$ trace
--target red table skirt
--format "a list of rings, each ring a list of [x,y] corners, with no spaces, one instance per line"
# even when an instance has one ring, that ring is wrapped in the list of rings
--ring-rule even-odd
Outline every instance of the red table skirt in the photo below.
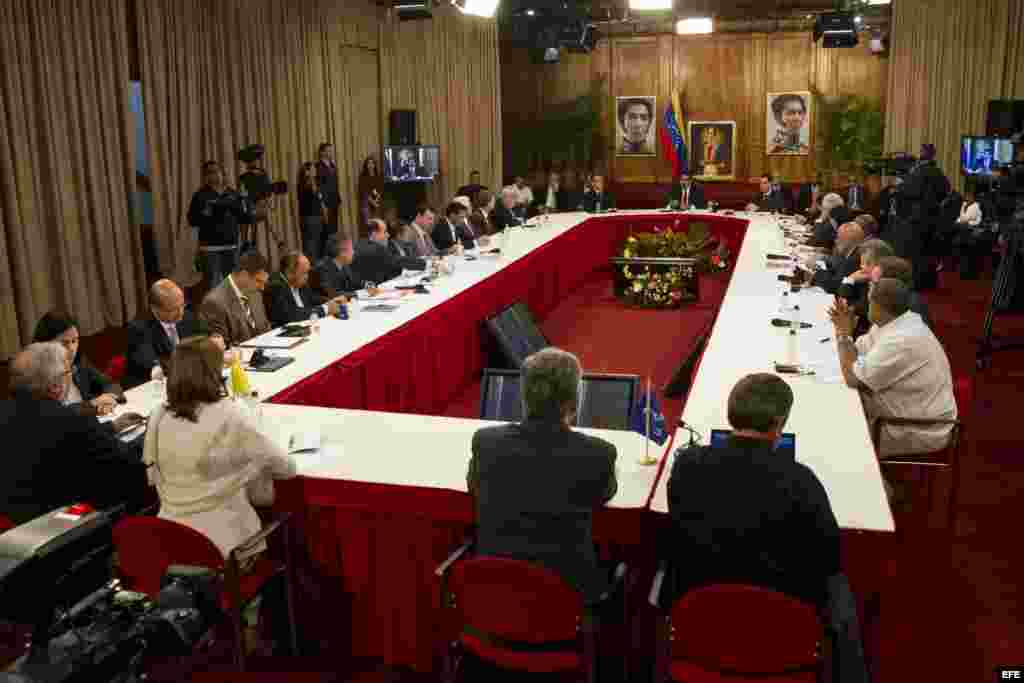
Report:
[[[591,218],[480,283],[270,398],[272,403],[438,415],[454,397],[479,378],[485,362],[482,322],[515,302],[524,302],[538,320],[542,320],[593,271],[607,266],[609,258],[618,254],[625,238],[632,233],[668,228],[684,229],[690,215],[635,216],[618,214]],[[748,221],[724,216],[700,216],[699,221],[708,223],[713,233],[728,245],[733,254],[738,253]]]
[[[390,664],[429,672],[450,630],[439,607],[439,586],[432,572],[470,533],[474,516],[471,497],[464,493],[437,489],[369,484],[349,481],[300,478],[278,484],[278,505],[295,513],[296,526],[306,568],[324,584],[345,594],[343,608],[318,592],[317,602],[300,611],[300,627],[320,638],[342,635],[352,656],[380,658]],[[629,233],[682,227],[687,217],[608,215],[589,219],[490,278],[273,397],[275,403],[434,414],[479,377],[484,364],[482,322],[506,306],[522,300],[540,320],[593,271],[605,267]],[[664,519],[644,509],[624,510],[601,509],[595,514],[595,538],[607,556],[627,557],[632,568],[654,573],[656,528]],[[737,254],[745,232],[746,220],[718,216],[701,218]],[[338,620],[351,623],[351,628],[337,628]]]

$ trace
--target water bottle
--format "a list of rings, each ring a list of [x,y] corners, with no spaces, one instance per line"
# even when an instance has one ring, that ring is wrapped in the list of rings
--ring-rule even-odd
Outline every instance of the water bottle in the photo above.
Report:
[[[151,375],[151,387],[153,399],[157,403],[162,403],[166,401],[166,380],[163,369],[158,365],[153,368]]]
[[[314,310],[311,314],[309,319],[311,324],[310,325],[311,331],[313,335],[319,334],[320,328],[320,316],[318,311]]]
[[[795,293],[788,299],[791,306],[790,323],[790,335],[797,335],[801,327],[800,307]]]
[[[262,429],[263,423],[262,405],[257,391],[252,390],[245,399],[247,409],[258,427]]]

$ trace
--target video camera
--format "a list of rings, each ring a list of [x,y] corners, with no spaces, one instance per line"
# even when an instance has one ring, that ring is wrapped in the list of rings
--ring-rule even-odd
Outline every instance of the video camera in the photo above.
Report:
[[[207,568],[170,566],[161,582],[161,591],[155,598],[123,590],[111,572],[113,523],[122,515],[122,509],[96,512],[80,505],[57,509],[0,535],[0,619],[34,625],[30,650],[15,663],[10,674],[0,674],[0,683],[19,681],[35,683],[65,683],[139,680],[144,655],[171,656],[187,654],[220,616],[217,573]]]

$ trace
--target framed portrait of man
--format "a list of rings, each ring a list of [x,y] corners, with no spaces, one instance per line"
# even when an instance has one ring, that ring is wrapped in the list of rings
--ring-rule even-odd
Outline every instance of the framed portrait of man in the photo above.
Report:
[[[733,180],[736,176],[735,162],[736,156],[736,121],[691,121],[688,125],[687,137],[689,144],[691,175],[702,180]]]
[[[657,156],[656,131],[657,122],[656,96],[636,96],[634,97],[616,97],[616,119],[617,139],[616,152],[617,156]]]
[[[767,155],[795,155],[806,156],[810,155],[811,133],[812,94],[804,91],[780,93],[768,93],[766,119],[767,127]]]

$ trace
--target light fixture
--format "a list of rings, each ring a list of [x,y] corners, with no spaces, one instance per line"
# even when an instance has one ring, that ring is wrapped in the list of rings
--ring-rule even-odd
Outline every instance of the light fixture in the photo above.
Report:
[[[484,17],[493,17],[497,8],[499,0],[465,0],[465,6],[458,5],[462,12],[465,14]]]
[[[525,11],[525,15],[532,17],[536,15],[536,11],[533,9],[529,9]]]
[[[871,5],[887,5],[891,4],[891,0],[868,0],[868,4]]]
[[[629,8],[632,10],[638,10],[642,11],[647,10],[671,10],[673,7],[673,0],[629,0]]]
[[[689,35],[708,34],[713,33],[714,29],[712,17],[693,17],[679,20],[676,25],[676,33],[682,35]]]

